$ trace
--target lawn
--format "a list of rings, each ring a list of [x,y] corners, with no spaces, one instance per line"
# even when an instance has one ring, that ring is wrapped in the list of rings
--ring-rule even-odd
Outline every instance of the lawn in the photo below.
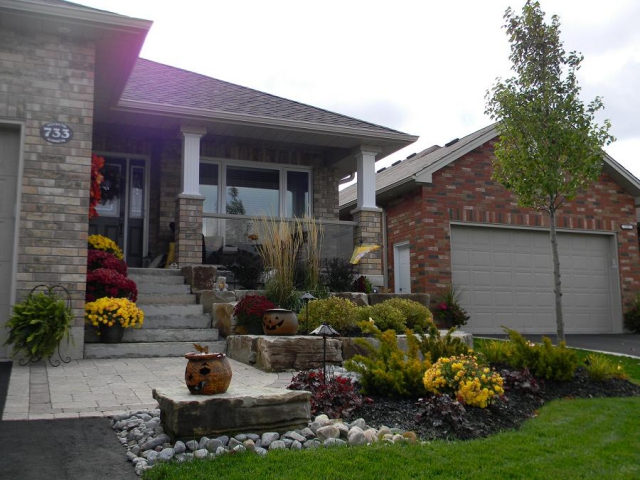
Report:
[[[421,445],[375,445],[366,447],[327,449],[296,452],[286,451],[271,452],[264,458],[252,454],[230,455],[206,461],[160,465],[147,472],[144,479],[244,479],[248,476],[289,479],[312,478],[348,479],[355,478],[547,478],[602,478],[613,479],[640,478],[640,397],[629,398],[583,399],[554,401],[543,407],[536,418],[526,422],[520,430],[505,432],[479,440],[451,442],[436,441]],[[621,357],[612,357],[615,361],[622,360],[631,380],[640,383],[640,360]]]

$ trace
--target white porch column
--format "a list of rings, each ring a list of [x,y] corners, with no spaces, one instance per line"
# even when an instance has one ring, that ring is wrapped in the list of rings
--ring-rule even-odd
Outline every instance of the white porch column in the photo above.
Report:
[[[355,153],[355,157],[357,162],[357,203],[356,210],[369,209],[377,209],[376,205],[375,160],[376,155],[380,153],[380,149],[376,147],[362,146],[359,152]]]
[[[200,139],[206,133],[206,129],[197,127],[181,126],[181,132],[183,136],[182,155],[182,195],[200,195],[199,190],[199,174],[200,152]]]

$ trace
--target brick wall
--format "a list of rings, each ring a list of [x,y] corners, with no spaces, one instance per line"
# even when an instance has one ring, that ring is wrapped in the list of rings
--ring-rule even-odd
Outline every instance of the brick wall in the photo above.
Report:
[[[51,35],[23,35],[3,28],[0,32],[0,122],[5,119],[23,122],[25,130],[25,141],[22,147],[24,161],[21,194],[22,207],[19,216],[20,237],[18,247],[17,294],[19,301],[37,284],[62,284],[71,292],[76,331],[82,328],[86,271],[88,197],[89,199],[91,140],[93,117],[94,62],[94,45],[88,41],[79,41]],[[73,129],[73,140],[65,144],[51,144],[40,138],[40,127],[47,122],[64,122]],[[82,336],[75,341],[82,347]]]
[[[387,206],[388,224],[388,245],[392,247],[394,243],[409,240],[411,248],[411,280],[413,292],[431,293],[451,282],[450,253],[450,221],[478,224],[493,224],[534,227],[549,227],[548,213],[518,207],[513,195],[499,184],[491,180],[493,149],[493,140],[476,149],[433,175],[433,183],[418,189],[394,201]],[[637,230],[621,230],[620,224],[636,224],[634,199],[612,180],[608,175],[603,173],[598,182],[590,187],[585,194],[567,203],[557,215],[557,227],[571,230],[611,232],[616,233],[621,279],[621,292],[624,304],[628,306],[640,289],[640,269]],[[393,249],[388,248],[389,266],[393,265]],[[389,278],[393,287],[393,268],[389,268]]]

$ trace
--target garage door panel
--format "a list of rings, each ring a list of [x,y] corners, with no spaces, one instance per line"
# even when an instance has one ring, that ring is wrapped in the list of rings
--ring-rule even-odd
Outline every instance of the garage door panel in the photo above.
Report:
[[[555,333],[556,326],[552,271],[551,249],[548,232],[501,228],[468,227],[455,225],[452,229],[452,252],[453,282],[466,291],[474,291],[473,295],[465,297],[462,303],[472,317],[467,329],[472,332],[500,333],[502,324],[526,333]],[[618,271],[611,268],[612,237],[601,235],[559,233],[559,243],[565,329],[566,333],[604,333],[613,331],[613,276]]]

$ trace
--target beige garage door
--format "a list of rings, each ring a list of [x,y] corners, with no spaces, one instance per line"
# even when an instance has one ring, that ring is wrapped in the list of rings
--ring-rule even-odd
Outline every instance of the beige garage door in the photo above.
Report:
[[[453,282],[463,290],[462,303],[472,317],[465,329],[473,333],[502,333],[501,324],[525,333],[556,333],[556,328],[549,233],[545,232],[517,229],[472,227],[454,225],[451,234],[452,266]],[[560,233],[558,238],[560,255],[565,333],[612,333],[620,330],[620,324],[613,319],[619,317],[618,272],[614,255],[613,236],[590,234]]]
[[[16,202],[17,182],[19,163],[19,131],[4,127],[0,125],[0,358],[5,357],[8,349],[3,346],[7,335],[5,325],[10,315],[10,309],[13,257],[13,249],[15,226],[15,217],[14,213]]]

